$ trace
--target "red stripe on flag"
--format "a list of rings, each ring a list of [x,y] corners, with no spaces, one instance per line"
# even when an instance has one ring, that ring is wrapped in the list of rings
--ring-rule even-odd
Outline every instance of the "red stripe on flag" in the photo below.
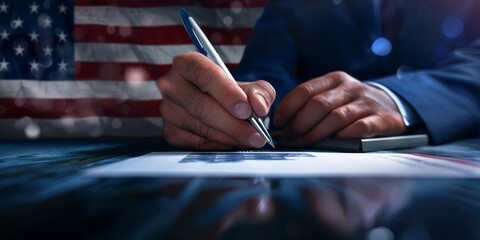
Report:
[[[75,80],[97,80],[120,81],[125,81],[134,83],[139,81],[156,80],[170,70],[171,65],[160,65],[141,63],[118,63],[110,62],[106,63],[102,62],[76,62],[75,65],[76,72],[75,76]],[[238,64],[225,64],[232,71]]]
[[[75,67],[76,71],[75,76],[75,80],[112,80],[132,82],[150,80],[155,80],[169,71],[172,65],[159,65],[143,63],[136,63],[120,62],[116,63],[112,62],[75,62]]]
[[[98,136],[93,137],[96,139],[110,139],[115,140],[134,139],[151,140],[155,140],[157,144],[168,144],[161,141],[164,141],[164,139],[163,135],[153,136],[131,136],[124,134],[126,135],[115,136],[104,134],[102,134]]]
[[[75,6],[106,6],[131,7],[155,7],[178,6],[199,6],[217,8],[231,8],[229,7],[240,8],[265,7],[267,0],[243,0],[239,1],[223,0],[75,0]]]
[[[129,117],[161,117],[160,108],[162,100],[150,100],[146,101],[132,100],[104,99],[43,99],[21,98],[14,99],[4,98],[0,98],[0,106],[3,106],[3,110],[0,114],[0,118],[15,118],[28,117],[42,119],[59,118],[70,117],[74,118],[98,116],[126,118]]]
[[[140,27],[127,27],[115,26],[93,25],[75,25],[74,32],[75,41],[80,42],[122,43],[149,45],[167,45],[192,44],[192,40],[190,39],[183,26]],[[234,29],[206,27],[202,27],[202,29],[213,44],[222,45],[245,45],[252,31],[252,28],[234,28]]]

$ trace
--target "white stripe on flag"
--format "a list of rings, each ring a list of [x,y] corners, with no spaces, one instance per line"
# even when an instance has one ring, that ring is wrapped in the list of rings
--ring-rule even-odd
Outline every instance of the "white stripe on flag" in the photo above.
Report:
[[[74,20],[75,24],[90,24],[112,26],[163,26],[182,25],[179,15],[180,7],[162,7],[140,8],[130,8],[111,6],[96,6],[94,7],[75,7],[74,14]],[[185,7],[196,19],[200,26],[226,28],[224,27],[241,28],[250,28],[254,26],[256,21],[262,14],[263,8],[244,8],[241,12],[237,12],[238,8],[233,11],[229,8]]]
[[[196,51],[195,47],[192,45],[137,45],[129,44],[95,43],[75,43],[75,61],[80,62],[129,62],[138,63],[136,62],[155,64],[171,64],[174,57],[190,51]],[[235,64],[240,62],[245,46],[223,45],[217,45],[215,47],[224,62],[228,64],[231,63]]]
[[[18,98],[16,97],[33,98],[64,99],[95,98],[102,99],[119,99],[142,100],[155,100],[162,99],[162,96],[156,85],[156,81],[136,82],[104,81],[46,81],[24,80],[2,80],[0,83],[0,98]]]
[[[28,117],[17,119],[0,119],[0,125],[2,128],[2,132],[0,135],[0,139],[27,139],[46,138],[67,138],[112,136],[113,137],[158,137],[163,136],[163,120],[160,118],[122,118],[100,117],[76,118],[50,119],[32,119]]]

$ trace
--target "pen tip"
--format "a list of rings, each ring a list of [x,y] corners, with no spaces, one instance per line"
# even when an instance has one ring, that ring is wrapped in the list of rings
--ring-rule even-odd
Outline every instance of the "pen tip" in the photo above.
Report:
[[[274,149],[275,147],[275,146],[272,141],[268,141],[269,145],[273,147]]]

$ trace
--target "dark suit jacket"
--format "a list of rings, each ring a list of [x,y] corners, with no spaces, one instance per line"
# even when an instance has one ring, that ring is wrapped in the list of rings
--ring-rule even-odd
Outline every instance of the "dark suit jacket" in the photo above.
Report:
[[[285,94],[300,83],[332,71],[342,70],[363,81],[375,81],[386,86],[408,103],[419,115],[431,137],[432,142],[437,144],[465,136],[476,132],[480,125],[480,1],[472,0],[402,0],[397,11],[398,16],[395,21],[386,22],[374,9],[372,1],[358,0],[329,1],[313,0],[270,0],[262,16],[258,21],[241,62],[235,73],[236,79],[240,81],[268,80],[277,90],[277,98],[274,109]],[[395,28],[395,34],[387,37],[391,40],[392,48],[390,54],[383,56],[376,55],[371,48],[376,39],[385,35],[382,25]]]

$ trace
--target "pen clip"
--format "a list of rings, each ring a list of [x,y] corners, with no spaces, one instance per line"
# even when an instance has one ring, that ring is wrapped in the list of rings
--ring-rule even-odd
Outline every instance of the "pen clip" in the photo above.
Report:
[[[190,16],[187,11],[183,8],[180,11],[180,15],[184,26],[188,34],[192,41],[195,45],[198,51],[199,52],[205,56],[209,55],[208,54],[207,52],[201,43],[201,42],[193,29],[193,28],[189,20]]]

